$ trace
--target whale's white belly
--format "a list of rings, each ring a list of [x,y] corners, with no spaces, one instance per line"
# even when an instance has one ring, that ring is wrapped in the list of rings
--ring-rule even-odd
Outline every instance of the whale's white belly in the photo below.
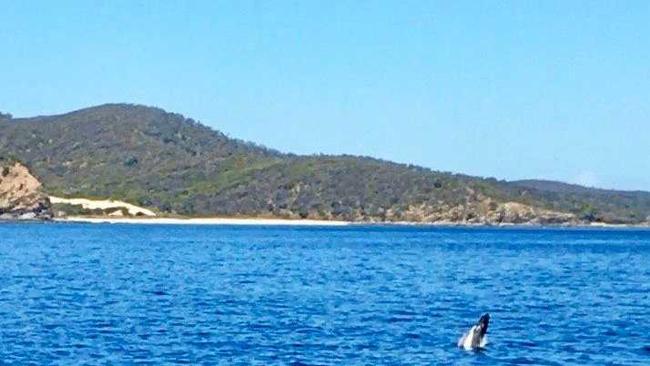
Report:
[[[466,350],[471,350],[475,348],[473,345],[477,342],[474,339],[476,326],[472,326],[467,333],[466,333],[459,339],[458,343],[458,347],[461,347]],[[481,340],[477,343],[480,348],[487,346],[487,335],[484,335]]]

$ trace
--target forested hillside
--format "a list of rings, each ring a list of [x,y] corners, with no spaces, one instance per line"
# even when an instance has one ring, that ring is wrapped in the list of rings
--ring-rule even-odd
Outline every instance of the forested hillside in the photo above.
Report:
[[[156,108],[123,104],[111,104],[81,110],[61,115],[16,119],[7,114],[0,115],[0,156],[17,159],[27,165],[42,182],[47,193],[67,197],[113,198],[156,209],[161,213],[195,216],[226,215],[355,220],[360,221],[408,221],[486,223],[572,223],[598,221],[613,223],[642,223],[650,217],[650,194],[646,192],[619,192],[564,185],[560,183],[535,181],[507,182],[439,172],[423,168],[356,156],[299,156],[280,152],[228,137],[191,119]]]

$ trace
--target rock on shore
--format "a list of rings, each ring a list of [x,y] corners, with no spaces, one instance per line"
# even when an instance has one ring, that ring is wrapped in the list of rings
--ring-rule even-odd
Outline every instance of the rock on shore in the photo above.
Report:
[[[450,206],[444,203],[437,205],[427,205],[411,206],[401,214],[406,217],[406,221],[453,224],[486,225],[502,225],[506,224],[521,225],[579,225],[588,223],[579,220],[574,214],[549,210],[536,207],[516,202],[498,202],[486,196],[472,192],[468,192],[466,202],[456,206]],[[386,215],[388,220],[393,220],[394,213],[389,210]]]
[[[50,209],[50,203],[48,197],[41,190],[41,183],[29,171],[24,165],[16,162],[9,163],[0,161],[0,220],[25,220],[48,219],[52,217]]]

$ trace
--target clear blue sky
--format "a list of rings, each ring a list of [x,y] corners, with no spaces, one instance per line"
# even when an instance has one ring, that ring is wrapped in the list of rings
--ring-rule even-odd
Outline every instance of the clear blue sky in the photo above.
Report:
[[[367,155],[444,170],[506,179],[547,178],[605,187],[650,190],[650,1],[254,1],[26,1],[0,0],[0,110],[19,116],[59,113],[107,102],[130,102],[158,106],[199,120],[230,135],[295,153],[346,153]]]

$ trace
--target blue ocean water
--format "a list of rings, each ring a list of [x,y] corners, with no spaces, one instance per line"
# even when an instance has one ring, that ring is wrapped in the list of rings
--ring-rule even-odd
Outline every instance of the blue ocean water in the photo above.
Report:
[[[4,224],[0,228],[0,359],[8,364],[76,364],[371,365],[492,365],[515,364],[554,365],[650,365],[650,230],[485,229],[393,227],[355,227],[336,228],[98,225],[72,224]],[[481,353],[456,349],[457,338],[485,312],[492,313],[488,346]]]

